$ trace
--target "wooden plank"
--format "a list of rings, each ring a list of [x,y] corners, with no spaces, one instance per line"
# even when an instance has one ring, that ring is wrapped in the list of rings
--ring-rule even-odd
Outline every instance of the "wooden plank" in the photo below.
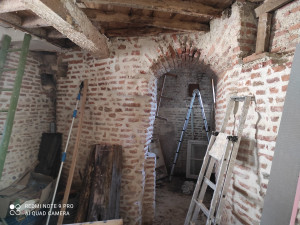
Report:
[[[83,181],[81,189],[77,213],[75,220],[76,223],[87,221],[87,212],[89,204],[91,186],[92,184],[92,180],[94,176],[95,162],[95,157],[94,159],[95,152],[95,148],[93,148],[91,152],[87,162]]]
[[[266,1],[261,5],[255,9],[256,16],[259,17],[265,13],[271,12],[276,10],[294,0],[268,0],[270,1]]]
[[[123,221],[122,219],[119,219],[115,220],[111,220],[103,221],[87,222],[82,223],[68,224],[69,225],[123,225]]]
[[[73,152],[71,165],[70,168],[67,183],[65,191],[63,200],[62,201],[62,205],[64,206],[67,204],[70,192],[74,174],[77,158],[78,151],[80,142],[81,132],[84,115],[84,112],[86,101],[88,86],[88,80],[84,80],[83,94],[82,94],[80,110],[79,124],[78,125],[76,140]],[[58,225],[62,224],[64,216],[63,213],[61,213],[58,220]],[[65,212],[66,208],[67,207],[62,207],[60,211]]]
[[[171,0],[163,0],[157,1],[141,0],[137,1],[127,0],[82,0],[81,2],[85,3],[88,8],[92,8],[96,5],[104,4],[117,6],[133,8],[150,10],[166,12],[171,13],[176,13],[186,15],[201,17],[206,16],[213,18],[214,17],[219,16],[222,11],[222,9],[215,8],[202,3],[189,1]]]
[[[95,156],[95,168],[94,177],[91,188],[90,195],[89,209],[88,210],[87,221],[93,221],[102,220],[115,219],[119,218],[120,186],[121,182],[122,156],[122,147],[119,145],[96,145]]]
[[[146,26],[150,26],[168,29],[184,31],[207,31],[209,30],[209,26],[208,24],[204,24],[197,22],[192,22],[182,21],[175,19],[170,19],[154,17],[146,16],[135,15],[131,16],[126,14],[116,13],[109,13],[109,14],[101,12],[100,10],[94,9],[83,9],[83,11],[84,11],[91,21],[102,22],[114,22],[134,24],[136,23],[143,24]]]
[[[24,0],[26,7],[34,12],[38,16],[47,22],[61,33],[67,36],[69,39],[82,48],[91,52],[96,56],[100,58],[107,58],[109,54],[109,51],[107,43],[107,38],[99,32],[97,28],[94,26],[81,9],[76,6],[72,0],[66,0],[62,1],[58,0]]]
[[[2,0],[0,4],[0,13],[5,13],[24,10],[26,9],[24,2],[21,0]]]
[[[270,13],[263,13],[259,18],[257,35],[256,46],[256,54],[258,54],[264,52],[268,52],[269,50],[270,39],[271,25],[272,14]]]

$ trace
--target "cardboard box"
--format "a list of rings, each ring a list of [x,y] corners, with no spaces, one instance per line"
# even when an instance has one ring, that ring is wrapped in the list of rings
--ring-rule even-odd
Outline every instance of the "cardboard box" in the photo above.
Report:
[[[29,172],[19,180],[8,187],[0,191],[0,218],[4,218],[9,215],[10,207],[11,203],[16,203],[20,204],[20,205],[26,201],[34,199],[38,199],[36,204],[41,204],[50,202],[54,186],[54,182],[53,178],[45,175],[33,172]]]

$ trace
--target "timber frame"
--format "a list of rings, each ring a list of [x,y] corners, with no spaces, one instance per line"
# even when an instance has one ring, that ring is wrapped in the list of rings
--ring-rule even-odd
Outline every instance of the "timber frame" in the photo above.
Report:
[[[269,0],[264,3],[255,9],[256,16],[258,17],[258,28],[257,32],[256,49],[255,53],[258,54],[265,52],[269,52],[270,37],[271,29],[271,22],[273,14],[274,11],[283,6],[294,0]]]

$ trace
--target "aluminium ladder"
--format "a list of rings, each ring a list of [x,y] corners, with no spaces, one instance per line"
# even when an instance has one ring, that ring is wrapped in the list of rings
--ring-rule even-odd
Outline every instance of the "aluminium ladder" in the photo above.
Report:
[[[16,71],[16,75],[13,88],[6,88],[2,87],[0,90],[0,93],[5,92],[11,92],[12,94],[10,98],[10,103],[8,109],[0,109],[0,113],[7,113],[4,129],[1,135],[2,135],[0,146],[0,178],[1,178],[7,151],[12,131],[13,124],[19,96],[26,63],[27,55],[29,51],[29,47],[31,38],[31,35],[25,33],[23,42],[22,47],[18,49],[9,49],[11,42],[11,37],[7,35],[4,35],[3,38],[0,53],[0,80],[2,77],[3,73],[10,71]],[[19,62],[17,68],[5,68],[6,64],[6,59],[9,52],[17,52],[20,52]],[[4,85],[4,83],[6,82],[2,81]]]
[[[173,175],[174,171],[177,161],[179,153],[183,139],[185,131],[186,131],[193,106],[195,98],[198,97],[198,99],[200,107],[206,133],[208,141],[210,140],[209,131],[206,118],[203,104],[200,91],[197,89],[196,88],[193,92],[193,95],[186,115],[185,120],[178,144],[175,155],[171,170],[170,174],[169,179],[171,182]]]
[[[207,218],[206,225],[215,225],[220,224],[221,219],[221,215],[231,178],[232,172],[235,162],[244,127],[245,122],[252,97],[250,95],[245,97],[231,97],[228,104],[225,116],[220,133],[214,132],[210,140],[200,173],[197,182],[184,225],[195,225],[199,214],[200,210],[205,214]],[[237,136],[228,136],[225,133],[226,127],[231,113],[240,101],[244,102],[237,131]],[[203,203],[204,197],[208,186],[214,191],[210,206],[209,210]],[[217,162],[220,164],[216,184],[210,181],[210,178],[214,167]]]

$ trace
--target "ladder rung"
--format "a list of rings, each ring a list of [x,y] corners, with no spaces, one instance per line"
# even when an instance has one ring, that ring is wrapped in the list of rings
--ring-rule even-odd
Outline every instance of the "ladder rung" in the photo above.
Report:
[[[194,201],[197,205],[203,212],[208,218],[209,215],[209,211],[203,203],[196,201],[196,199],[193,199]]]
[[[5,91],[13,91],[13,89],[11,88],[0,88],[0,92]]]
[[[216,189],[216,185],[212,182],[206,177],[203,179],[205,179],[205,183],[211,188],[214,190]]]
[[[7,52],[13,52],[22,51],[22,48],[18,48],[14,49],[15,48],[7,50]]]
[[[5,110],[1,109],[0,108],[0,113],[3,112],[8,112],[8,109],[3,109]]]
[[[11,68],[7,69],[0,69],[0,71],[4,72],[13,71],[15,71],[19,69],[17,68]]]

